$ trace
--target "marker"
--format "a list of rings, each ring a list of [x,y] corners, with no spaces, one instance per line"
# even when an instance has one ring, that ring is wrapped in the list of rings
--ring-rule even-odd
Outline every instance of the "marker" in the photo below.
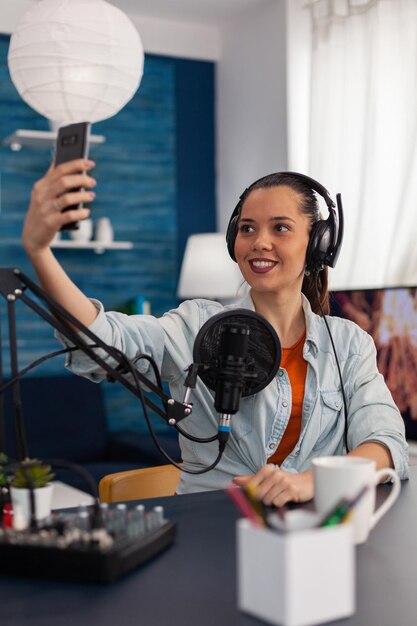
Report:
[[[270,525],[268,521],[272,513],[277,515],[285,525],[285,521],[286,507],[277,507],[273,505],[269,506],[264,504],[257,494],[258,493],[258,489],[249,482],[243,486],[243,491],[245,495],[248,499],[250,503],[257,513],[262,519],[265,525],[268,526]]]
[[[265,524],[263,519],[251,505],[243,491],[240,487],[227,487],[226,491],[231,498],[238,509],[243,516],[251,521],[254,525],[263,527]]]
[[[265,522],[266,513],[264,505],[261,501],[257,496],[257,489],[249,482],[242,487],[243,494],[245,495],[249,502],[252,507],[260,518]]]
[[[336,506],[324,519],[319,526],[324,527],[336,525],[342,523],[346,523],[351,516],[352,510],[363,496],[369,488],[369,485],[364,486],[366,487],[361,488],[357,495],[351,500],[342,499]]]

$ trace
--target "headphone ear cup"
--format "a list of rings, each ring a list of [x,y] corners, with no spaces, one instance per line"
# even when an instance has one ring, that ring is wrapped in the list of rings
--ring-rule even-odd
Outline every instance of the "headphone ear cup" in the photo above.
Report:
[[[229,223],[226,235],[226,240],[228,252],[232,260],[236,262],[235,251],[234,253],[235,241],[237,236],[239,215],[234,215],[236,216],[232,217]]]
[[[333,243],[333,236],[332,227],[327,220],[320,220],[314,224],[312,228],[306,253],[306,271],[309,272],[321,271],[325,263],[326,257],[330,254]]]

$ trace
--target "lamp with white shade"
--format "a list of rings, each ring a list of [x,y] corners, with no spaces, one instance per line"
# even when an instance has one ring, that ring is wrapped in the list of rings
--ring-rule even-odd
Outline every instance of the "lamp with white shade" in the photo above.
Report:
[[[12,80],[22,99],[41,115],[62,125],[82,121],[97,122],[115,115],[133,97],[139,86],[143,72],[144,54],[139,34],[130,19],[118,8],[104,0],[43,0],[36,3],[25,12],[11,38],[8,57],[9,70]]]
[[[205,233],[192,235],[188,238],[181,269],[177,293],[178,297],[182,299],[195,298],[199,297],[218,300],[224,302],[233,301],[240,297],[239,291],[242,286],[243,278],[236,263],[229,257],[224,233]]]

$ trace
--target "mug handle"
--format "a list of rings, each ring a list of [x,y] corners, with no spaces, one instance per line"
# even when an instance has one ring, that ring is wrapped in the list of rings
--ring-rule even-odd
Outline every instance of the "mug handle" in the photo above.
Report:
[[[372,516],[371,524],[371,528],[374,528],[376,525],[392,506],[398,497],[400,492],[401,486],[401,481],[397,473],[391,467],[386,469],[382,469],[376,472],[375,479],[375,484],[378,484],[379,480],[383,477],[391,476],[393,480],[392,488],[390,493],[388,497]]]

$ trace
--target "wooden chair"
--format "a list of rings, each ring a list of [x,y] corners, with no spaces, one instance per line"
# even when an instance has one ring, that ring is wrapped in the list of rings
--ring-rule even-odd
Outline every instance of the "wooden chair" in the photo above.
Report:
[[[180,476],[180,470],[172,465],[162,465],[160,466],[124,471],[106,475],[99,481],[99,493],[101,502],[108,502],[106,503],[150,498],[174,495]]]

